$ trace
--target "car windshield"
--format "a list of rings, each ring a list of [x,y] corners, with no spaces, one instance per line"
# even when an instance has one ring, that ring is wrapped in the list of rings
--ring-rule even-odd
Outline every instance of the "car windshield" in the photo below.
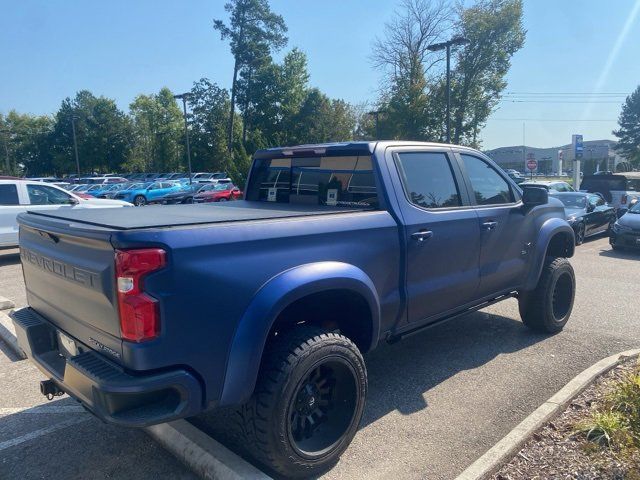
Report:
[[[626,213],[629,213],[640,214],[640,202],[638,202]]]
[[[578,208],[582,209],[586,207],[586,196],[582,195],[573,195],[559,194],[554,196],[557,198],[563,203],[565,207],[570,208]]]

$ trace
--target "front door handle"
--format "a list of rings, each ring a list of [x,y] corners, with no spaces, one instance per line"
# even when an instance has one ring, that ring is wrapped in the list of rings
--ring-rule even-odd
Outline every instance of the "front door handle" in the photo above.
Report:
[[[482,227],[486,230],[492,230],[496,228],[498,224],[498,222],[494,221],[487,221],[482,224]]]
[[[411,237],[419,242],[423,242],[433,236],[433,232],[424,230],[425,231],[419,231],[412,234]]]

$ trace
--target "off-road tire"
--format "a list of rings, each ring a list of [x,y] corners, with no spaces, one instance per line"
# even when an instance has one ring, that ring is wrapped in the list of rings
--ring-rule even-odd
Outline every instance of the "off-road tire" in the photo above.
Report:
[[[553,334],[561,331],[569,319],[573,306],[575,294],[575,276],[573,268],[566,258],[547,257],[540,278],[536,287],[533,291],[519,293],[519,311],[523,322],[528,328],[540,332]]]
[[[241,449],[253,457],[267,469],[287,478],[306,478],[327,470],[333,466],[350,443],[356,432],[362,416],[367,388],[367,375],[363,358],[356,345],[345,336],[315,327],[302,326],[271,340],[266,347],[255,391],[249,402],[235,411],[233,428],[240,431],[235,440],[245,442]],[[332,444],[318,453],[306,455],[299,449],[292,436],[291,418],[296,401],[304,390],[302,386],[310,374],[324,362],[342,362],[353,375],[353,388],[356,396],[348,425]]]

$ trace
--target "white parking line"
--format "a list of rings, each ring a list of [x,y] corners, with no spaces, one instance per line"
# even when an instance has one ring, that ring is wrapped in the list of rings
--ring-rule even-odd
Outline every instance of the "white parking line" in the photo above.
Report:
[[[2,442],[0,442],[0,451],[4,450],[48,434],[66,427],[87,421],[91,418],[88,416],[80,416],[78,417],[74,417],[56,424],[49,427],[37,430],[16,438]]]
[[[54,414],[77,413],[86,413],[86,410],[80,406],[75,405],[63,406],[56,406],[40,405],[42,406],[28,407],[6,408],[0,408],[0,417],[9,415],[20,414]]]

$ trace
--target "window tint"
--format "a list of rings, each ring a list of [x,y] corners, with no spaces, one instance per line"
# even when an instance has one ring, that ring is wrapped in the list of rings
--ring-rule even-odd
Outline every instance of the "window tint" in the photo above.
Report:
[[[55,188],[42,185],[27,185],[27,189],[31,205],[41,205],[64,204],[69,204],[71,196]]]
[[[254,163],[246,199],[272,202],[354,207],[378,207],[378,201],[371,156],[335,156],[262,159],[258,160]]]
[[[18,205],[19,203],[17,189],[16,185],[12,184],[2,184],[0,187],[0,205]]]
[[[497,204],[512,203],[514,200],[513,194],[507,181],[499,175],[497,171],[487,163],[480,158],[469,155],[461,154],[461,156],[467,171],[475,197],[477,204],[482,205],[492,205]]]
[[[398,154],[399,162],[399,169],[403,184],[410,200],[414,204],[426,208],[433,208],[456,207],[461,205],[460,195],[448,160],[445,153],[419,152],[413,153],[402,153]]]

